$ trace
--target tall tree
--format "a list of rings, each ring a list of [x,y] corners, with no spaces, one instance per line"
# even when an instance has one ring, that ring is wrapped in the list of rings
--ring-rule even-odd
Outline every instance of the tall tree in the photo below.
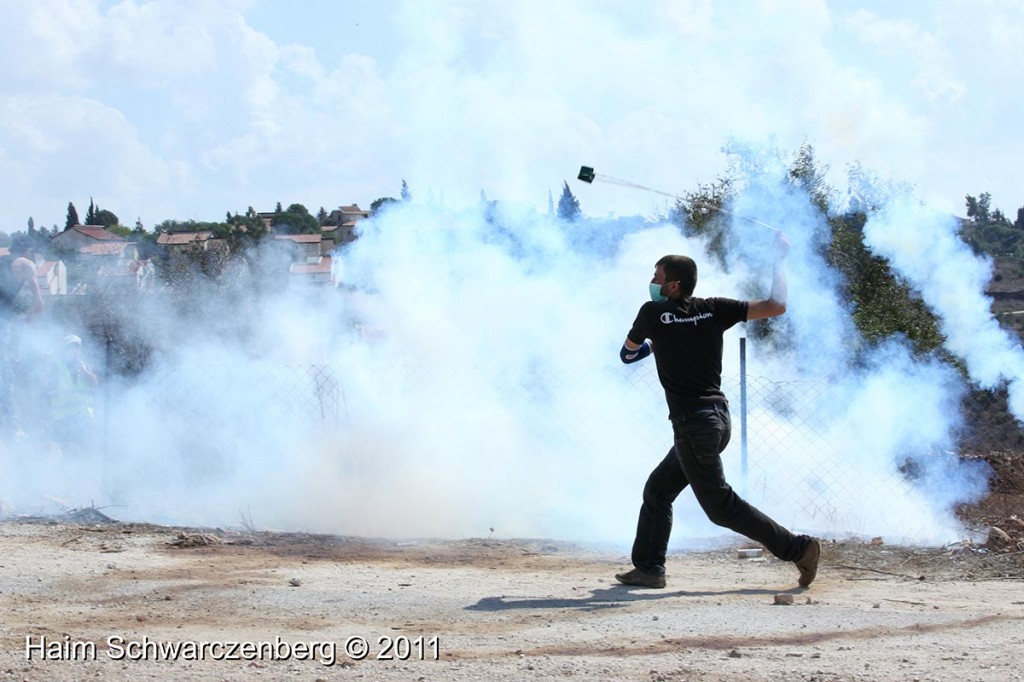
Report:
[[[96,218],[97,208],[94,202],[92,197],[90,197],[90,202],[89,207],[87,211],[86,218],[86,225],[97,225]]]
[[[320,232],[320,225],[315,217],[311,215],[304,205],[296,203],[290,205],[286,211],[276,211],[271,223],[283,232],[290,234],[313,233]]]
[[[990,213],[991,199],[991,195],[986,192],[976,197],[969,195],[965,196],[967,211],[967,217],[977,224],[983,224],[989,222],[991,217]]]
[[[678,226],[684,235],[690,237],[697,236],[706,240],[708,254],[716,258],[721,267],[726,267],[726,244],[729,226],[720,211],[735,194],[734,179],[730,177],[721,177],[709,184],[699,184],[697,190],[686,192],[684,198],[677,199],[675,206],[670,210],[669,221]]]
[[[830,166],[820,164],[815,157],[814,147],[810,144],[805,142],[797,151],[789,168],[789,176],[790,182],[804,190],[813,204],[823,213],[827,213],[830,204],[834,197],[835,193],[825,179]]]
[[[403,177],[401,184],[401,191],[400,195],[402,201],[407,202],[411,201],[411,194],[407,182]]]
[[[119,218],[111,211],[104,209],[97,209],[95,212],[93,217],[89,224],[100,225],[106,228],[119,225]]]
[[[372,215],[378,215],[382,210],[391,205],[400,203],[399,200],[392,197],[379,197],[371,202],[370,207],[370,211]]]
[[[74,206],[73,202],[69,202],[67,212],[65,230],[69,229],[80,224],[80,223],[76,208]]]
[[[317,219],[321,226],[325,226],[327,223],[329,217],[328,213],[322,205],[317,214]]]
[[[579,217],[581,213],[581,209],[578,200],[572,193],[567,182],[563,181],[563,191],[558,203],[558,217],[568,222],[575,222]]]
[[[1024,207],[1020,207],[1017,211],[1017,217],[1014,223],[1014,226],[1021,229],[1024,229]]]
[[[978,205],[977,198],[971,195],[966,195],[965,198],[967,217],[975,222],[978,222],[977,215],[978,217]]]
[[[34,220],[32,216],[29,216],[27,223],[29,233],[35,230]]]
[[[978,221],[984,223],[989,222],[991,218],[990,210],[991,208],[991,194],[987,192],[982,192],[978,198]]]

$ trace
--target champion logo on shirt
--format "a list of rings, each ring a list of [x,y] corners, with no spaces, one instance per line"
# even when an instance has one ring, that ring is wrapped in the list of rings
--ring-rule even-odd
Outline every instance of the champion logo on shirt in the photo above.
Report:
[[[689,317],[680,317],[670,312],[666,312],[661,315],[661,321],[663,324],[688,323],[695,325],[701,320],[713,317],[712,312],[705,312]]]

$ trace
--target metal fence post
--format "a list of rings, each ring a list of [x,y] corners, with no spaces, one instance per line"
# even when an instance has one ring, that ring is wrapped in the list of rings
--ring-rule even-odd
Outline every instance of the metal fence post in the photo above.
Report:
[[[747,413],[746,353],[746,337],[740,337],[739,342],[740,364],[740,405],[741,457],[741,493],[743,497],[747,497],[748,465]]]

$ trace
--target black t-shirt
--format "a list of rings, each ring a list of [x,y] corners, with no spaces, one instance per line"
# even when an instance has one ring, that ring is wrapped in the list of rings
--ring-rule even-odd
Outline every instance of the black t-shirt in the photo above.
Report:
[[[723,333],[737,323],[747,321],[748,302],[725,298],[690,298],[680,301],[648,302],[641,307],[628,335],[629,340],[640,345],[646,338],[652,340],[658,375],[666,395],[670,418],[700,407],[726,400],[721,388]]]

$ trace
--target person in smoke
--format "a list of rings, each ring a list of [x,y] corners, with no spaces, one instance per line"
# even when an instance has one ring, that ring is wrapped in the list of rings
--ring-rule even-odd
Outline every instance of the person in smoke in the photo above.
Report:
[[[67,335],[65,339],[63,355],[54,368],[51,391],[51,416],[53,420],[53,436],[64,452],[79,455],[89,454],[94,442],[92,392],[99,382],[97,376],[83,358],[81,338],[76,335]]]
[[[737,495],[725,479],[721,456],[730,439],[731,429],[728,401],[720,388],[724,332],[739,322],[775,317],[786,312],[787,285],[783,266],[790,242],[782,232],[776,233],[771,291],[768,299],[743,301],[726,298],[700,298],[692,296],[697,282],[697,265],[690,257],[669,254],[658,261],[649,287],[652,300],[641,307],[619,354],[624,363],[633,363],[653,354],[668,405],[675,443],[651,473],[645,486],[632,553],[633,570],[615,575],[618,581],[629,586],[665,588],[665,560],[672,522],[672,503],[688,484],[710,520],[760,543],[781,560],[796,562],[799,586],[806,587],[815,579],[820,552],[820,541],[805,535],[794,535]]]
[[[17,381],[21,330],[22,325],[38,317],[43,310],[43,302],[36,275],[36,268],[29,256],[28,239],[15,237],[12,241],[8,254],[0,256],[0,429],[9,434],[21,432],[16,409],[14,385]]]

